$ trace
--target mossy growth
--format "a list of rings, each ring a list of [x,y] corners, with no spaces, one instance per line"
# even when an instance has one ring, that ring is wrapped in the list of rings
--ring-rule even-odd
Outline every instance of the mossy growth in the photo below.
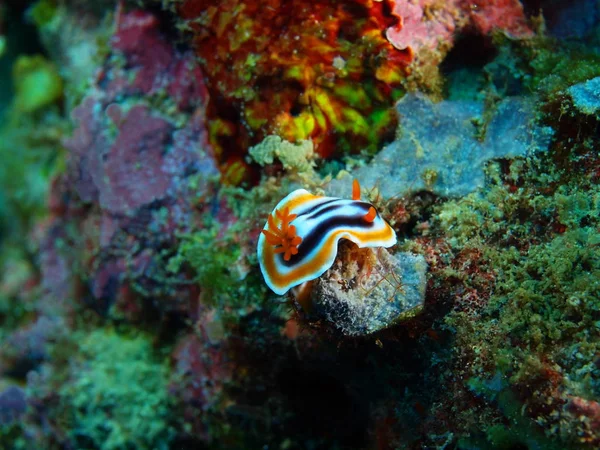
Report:
[[[34,307],[32,303],[24,301],[21,287],[31,278],[33,271],[31,265],[25,260],[15,251],[5,251],[0,260],[1,267],[0,284],[4,287],[0,293],[0,342],[4,342],[5,337],[9,335],[11,331],[15,329],[28,318],[34,316]]]
[[[455,332],[458,376],[466,380],[490,379],[497,375],[507,383],[503,396],[519,391],[518,399],[510,402],[518,411],[518,421],[503,412],[506,419],[480,424],[493,448],[509,448],[517,430],[517,424],[530,423],[534,430],[541,423],[546,434],[560,440],[562,448],[577,448],[580,443],[576,420],[560,420],[564,412],[562,406],[571,395],[597,401],[600,397],[599,371],[592,362],[600,352],[600,254],[600,188],[588,177],[574,171],[565,173],[555,168],[550,155],[512,162],[509,170],[500,163],[493,163],[488,170],[489,184],[486,190],[439,206],[432,232],[444,236],[452,254],[479,255],[476,260],[466,259],[463,266],[470,268],[460,273],[454,267],[435,270],[434,285],[458,284],[482,294],[482,280],[488,280],[488,298],[479,307],[477,317],[459,304],[445,319],[446,325]],[[462,411],[467,424],[469,414],[482,414],[480,409],[472,412]],[[560,382],[560,391],[551,387]]]
[[[173,274],[189,268],[195,275],[195,282],[200,286],[202,302],[218,309],[226,327],[236,324],[245,315],[262,307],[269,298],[269,291],[259,270],[256,249],[258,234],[265,224],[268,216],[279,200],[293,190],[289,177],[280,180],[273,178],[266,179],[258,186],[250,190],[232,186],[222,187],[218,201],[220,208],[227,208],[230,215],[227,226],[210,215],[205,215],[202,225],[198,227],[198,231],[182,236],[177,252],[169,261],[167,269]],[[273,302],[268,307],[273,310]]]
[[[531,81],[532,87],[538,87],[546,93],[553,93],[572,85],[600,75],[600,54],[590,51],[586,48],[573,45],[556,47],[550,43],[546,46],[536,49],[528,49],[530,60],[529,64],[534,73]]]
[[[508,95],[515,95],[524,92],[539,92],[545,95],[552,96],[572,85],[595,77],[600,76],[600,54],[592,47],[573,42],[560,42],[555,39],[544,36],[539,36],[530,40],[515,41],[499,35],[496,38],[496,44],[499,49],[499,56],[492,62],[486,66],[485,71],[489,78],[495,82],[497,88]],[[502,85],[498,85],[499,80]]]
[[[499,421],[486,425],[485,434],[460,437],[458,446],[462,449],[471,449],[490,448],[498,450],[508,450],[518,448],[542,448],[548,450],[558,450],[563,448],[560,443],[544,434],[541,428],[530,419],[520,412],[521,405],[517,397],[510,390],[505,383],[499,382],[497,376],[489,380],[484,380],[473,378],[468,381],[469,386],[474,394],[496,404],[508,420],[507,424]]]
[[[30,8],[29,13],[31,18],[37,27],[42,27],[50,23],[55,16],[57,12],[58,5],[56,0],[39,0]]]
[[[141,335],[127,336],[110,329],[98,329],[80,336],[79,353],[71,358],[68,382],[62,384],[59,393],[70,439],[76,448],[93,448],[108,450],[138,448],[167,449],[174,433],[171,424],[171,407],[167,390],[168,376],[168,365],[153,352],[150,336]]]
[[[183,237],[176,255],[169,260],[168,270],[175,274],[186,267],[191,268],[195,274],[195,280],[201,288],[201,301],[206,304],[218,308],[226,321],[234,321],[245,314],[245,311],[259,306],[264,298],[265,288],[258,278],[256,271],[251,271],[250,266],[256,263],[254,254],[246,255],[247,249],[241,245],[239,236],[245,236],[239,226],[224,232],[219,224],[212,219],[208,219],[203,227],[198,231]]]
[[[0,129],[0,211],[0,247],[5,246],[24,248],[30,252],[31,243],[27,236],[30,228],[35,221],[47,214],[47,198],[51,178],[61,171],[64,161],[59,142],[64,135],[66,122],[54,113],[49,113],[35,119],[28,115],[20,117],[14,111],[7,117],[8,121]]]

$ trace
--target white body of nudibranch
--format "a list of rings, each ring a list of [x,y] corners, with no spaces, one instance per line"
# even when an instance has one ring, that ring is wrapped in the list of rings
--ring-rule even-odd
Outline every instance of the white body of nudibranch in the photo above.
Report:
[[[278,203],[259,237],[257,253],[261,271],[267,284],[276,294],[283,295],[291,288],[319,277],[330,268],[336,258],[339,239],[347,239],[353,242],[359,247],[390,247],[396,244],[396,234],[389,224],[383,219],[371,204],[359,200],[361,189],[355,180],[352,200],[314,195],[303,189],[295,190]]]

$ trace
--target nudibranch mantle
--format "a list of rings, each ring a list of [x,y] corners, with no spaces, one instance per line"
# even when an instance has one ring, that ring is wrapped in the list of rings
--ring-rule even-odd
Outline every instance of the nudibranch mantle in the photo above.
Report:
[[[390,247],[396,244],[396,234],[390,226],[379,214],[371,204],[358,200],[359,189],[354,188],[353,200],[313,195],[303,189],[295,190],[280,201],[275,208],[258,239],[257,253],[261,271],[267,284],[277,295],[284,295],[290,288],[319,277],[330,268],[336,258],[339,239],[348,239],[360,247]]]

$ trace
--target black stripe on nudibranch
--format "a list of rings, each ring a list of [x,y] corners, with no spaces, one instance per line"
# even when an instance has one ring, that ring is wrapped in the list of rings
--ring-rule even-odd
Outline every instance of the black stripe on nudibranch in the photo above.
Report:
[[[332,211],[334,211],[337,209],[343,208],[347,206],[347,204],[333,204],[317,210],[310,214],[307,215],[301,214],[297,216],[301,218],[306,221],[316,219],[318,220],[319,216],[325,215]]]
[[[363,215],[340,216],[333,216],[327,220],[323,220],[306,235],[302,237],[302,243],[300,244],[298,254],[292,256],[289,261],[285,261],[280,254],[279,263],[287,267],[291,267],[302,263],[305,258],[316,248],[321,245],[323,240],[327,237],[330,232],[340,228],[351,228],[365,230],[369,230],[375,226],[375,221],[371,222],[365,221]],[[361,209],[364,209],[364,215],[372,205],[361,202],[357,202]]]
[[[324,201],[305,210],[298,213],[298,217],[303,217],[309,215],[313,215],[320,214],[320,209],[327,205],[328,205],[334,202],[339,202],[340,199],[335,198],[331,198],[331,199]]]

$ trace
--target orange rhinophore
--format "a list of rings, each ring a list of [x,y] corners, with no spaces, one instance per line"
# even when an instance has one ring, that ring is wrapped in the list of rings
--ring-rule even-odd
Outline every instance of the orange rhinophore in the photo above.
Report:
[[[377,215],[377,212],[374,207],[371,206],[368,211],[364,216],[365,221],[369,222],[370,223],[374,221]]]
[[[352,194],[352,200],[360,200],[361,196],[360,191],[360,185],[357,179],[353,179]]]

